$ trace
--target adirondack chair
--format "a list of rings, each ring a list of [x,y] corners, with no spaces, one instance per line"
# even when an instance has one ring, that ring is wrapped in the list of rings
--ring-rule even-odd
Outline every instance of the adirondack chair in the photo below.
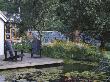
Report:
[[[41,49],[42,51],[41,46],[41,41],[36,38],[32,41],[32,48],[30,49],[31,53],[31,57],[34,57],[34,54],[39,55],[40,55],[41,58]]]

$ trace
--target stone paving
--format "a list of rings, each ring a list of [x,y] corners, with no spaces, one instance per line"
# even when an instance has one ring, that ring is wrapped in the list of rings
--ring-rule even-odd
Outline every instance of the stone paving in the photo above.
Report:
[[[24,53],[25,55],[22,61],[19,59],[17,59],[19,60],[15,62],[9,61],[3,61],[4,57],[5,56],[1,56],[0,59],[0,70],[8,69],[17,68],[23,67],[27,67],[30,66],[28,67],[33,66],[37,66],[48,65],[55,64],[59,63],[57,64],[63,63],[63,60],[61,59],[55,59],[46,57],[36,58],[31,58],[30,54],[26,53]]]

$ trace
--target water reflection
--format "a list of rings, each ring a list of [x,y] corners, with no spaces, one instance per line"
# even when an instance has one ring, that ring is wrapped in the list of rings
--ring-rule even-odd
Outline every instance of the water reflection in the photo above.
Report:
[[[91,65],[81,64],[73,63],[75,64],[64,64],[63,71],[65,73],[67,72],[78,71],[78,72],[89,71],[93,69],[95,67]]]

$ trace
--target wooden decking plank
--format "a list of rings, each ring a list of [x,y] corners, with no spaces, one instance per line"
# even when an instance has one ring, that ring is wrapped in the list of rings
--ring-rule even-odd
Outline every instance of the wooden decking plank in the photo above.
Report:
[[[63,60],[61,59],[56,59],[44,57],[38,58],[31,58],[30,55],[31,54],[25,53],[25,55],[23,59],[23,61],[18,60],[17,62],[5,61],[3,61],[3,58],[5,57],[1,56],[0,59],[0,70],[9,69],[17,68],[24,67],[37,66],[48,65],[55,64],[59,63],[57,64],[63,63]]]

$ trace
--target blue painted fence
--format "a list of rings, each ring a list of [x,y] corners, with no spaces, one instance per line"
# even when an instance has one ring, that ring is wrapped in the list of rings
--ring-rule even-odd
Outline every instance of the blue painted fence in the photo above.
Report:
[[[87,35],[83,33],[81,33],[80,38],[85,42],[91,44],[95,46],[100,46],[101,45],[101,41],[99,40],[97,40],[93,38],[92,37]]]
[[[42,39],[42,43],[45,43],[43,44],[48,43],[52,43],[52,41],[57,40],[55,39],[60,40],[66,41],[70,38],[68,38],[63,34],[60,33],[62,32],[54,31],[42,31],[41,36],[42,34],[42,38],[40,39]],[[39,33],[36,31],[32,31],[32,35],[36,37],[36,35],[39,39]]]

